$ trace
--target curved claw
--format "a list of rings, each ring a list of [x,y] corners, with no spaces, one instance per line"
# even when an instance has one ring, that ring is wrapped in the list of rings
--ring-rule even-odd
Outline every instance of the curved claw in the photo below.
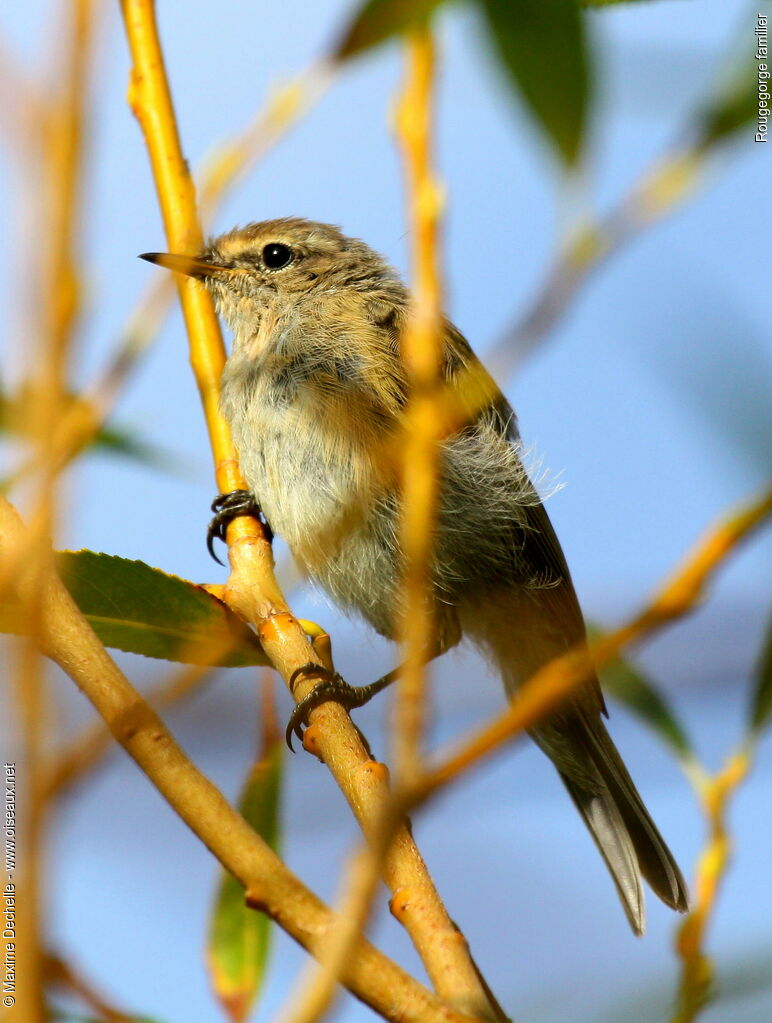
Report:
[[[218,563],[223,566],[225,565],[214,550],[213,542],[215,538],[224,539],[214,525],[214,520],[208,525],[206,543],[207,549],[211,557]]]
[[[209,524],[207,531],[207,549],[214,560],[221,564],[224,564],[215,553],[213,544],[215,539],[219,539],[225,542],[227,527],[231,520],[241,515],[252,515],[259,517],[261,513],[260,507],[253,494],[246,490],[236,490],[225,494],[218,495],[212,503],[211,509],[215,514]]]
[[[345,699],[338,698],[349,688],[340,676],[332,676],[331,678],[320,682],[307,696],[296,705],[290,716],[285,734],[285,738],[288,746],[294,752],[292,741],[293,733],[301,742],[303,738],[303,728],[307,723],[307,717],[311,710],[323,703],[331,700],[342,703],[345,707]]]
[[[301,700],[296,704],[290,716],[285,734],[285,739],[290,750],[294,752],[292,741],[293,732],[302,742],[303,734],[303,726],[307,724],[307,716],[312,709],[328,699],[333,698],[338,690],[336,686],[341,684],[346,687],[344,680],[338,675],[332,673],[322,665],[310,662],[294,670],[288,681],[289,690],[294,693],[294,684],[301,675],[312,673],[323,676],[324,680],[320,682]]]

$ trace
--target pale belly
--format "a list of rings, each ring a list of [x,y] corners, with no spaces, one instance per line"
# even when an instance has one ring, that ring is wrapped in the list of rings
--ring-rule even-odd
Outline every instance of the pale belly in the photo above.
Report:
[[[277,399],[276,389],[258,380],[250,390],[249,404],[226,370],[223,379],[222,411],[229,420],[243,473],[273,531],[284,539],[302,570],[345,609],[358,611],[381,633],[390,637],[394,631],[394,606],[399,584],[393,509],[375,491],[371,469],[351,433],[332,430],[320,409],[304,407],[301,399],[291,403]]]

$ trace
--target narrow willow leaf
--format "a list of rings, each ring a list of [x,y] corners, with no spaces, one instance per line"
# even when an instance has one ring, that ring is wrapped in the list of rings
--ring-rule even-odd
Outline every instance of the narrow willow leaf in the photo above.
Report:
[[[208,959],[214,990],[230,1019],[235,1023],[242,1023],[247,1017],[261,989],[270,948],[272,921],[264,914],[245,906],[243,887],[230,874],[223,872],[211,919]],[[282,743],[278,741],[272,743],[264,757],[253,766],[242,791],[238,806],[242,815],[271,848],[278,852],[280,827],[279,813],[282,767]]]
[[[704,150],[726,141],[733,135],[756,120],[758,112],[758,64],[744,51],[741,57],[736,57],[720,85],[698,113],[692,127],[696,148]]]
[[[588,8],[596,8],[614,6],[628,5],[632,3],[652,3],[656,0],[580,0],[581,5]]]
[[[176,474],[180,474],[181,456],[173,451],[149,443],[125,428],[104,426],[96,433],[90,446],[97,450],[115,454],[146,465]]]
[[[600,670],[599,675],[604,690],[625,706],[637,717],[650,727],[676,754],[682,760],[691,760],[694,756],[692,746],[685,732],[663,695],[635,668],[627,661],[619,658]],[[589,628],[590,636],[597,635],[601,631],[596,628]]]
[[[341,60],[366,51],[394,36],[405,32],[414,26],[427,20],[428,16],[446,0],[368,0],[360,8],[345,30],[334,52],[335,59]]]
[[[567,163],[575,163],[580,155],[587,119],[591,88],[591,71],[583,17],[576,0],[477,0],[490,29],[498,57],[510,80],[541,128]]]
[[[56,567],[74,600],[104,644],[124,651],[183,663],[230,667],[269,664],[255,635],[223,603],[200,586],[139,562],[83,549],[77,552],[61,552],[56,555]],[[6,595],[0,602],[0,631],[24,634],[27,630],[20,607]]]
[[[770,619],[755,674],[755,688],[751,708],[751,727],[754,733],[758,733],[766,727],[772,717],[772,619]]]

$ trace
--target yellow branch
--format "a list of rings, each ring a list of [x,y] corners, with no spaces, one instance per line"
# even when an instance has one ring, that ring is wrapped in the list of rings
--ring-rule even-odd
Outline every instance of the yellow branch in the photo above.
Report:
[[[202,247],[203,239],[197,216],[194,188],[179,142],[174,113],[154,17],[154,4],[149,0],[122,0],[122,9],[133,61],[128,94],[129,103],[143,130],[155,181],[169,248],[174,252],[195,253]],[[178,276],[177,283],[190,344],[190,359],[200,393],[214,457],[217,482],[222,492],[244,488],[228,428],[218,413],[219,379],[225,360],[225,350],[211,299],[207,292],[193,281]]]
[[[750,746],[731,755],[720,772],[702,782],[698,793],[709,828],[709,837],[698,861],[694,891],[694,903],[688,915],[678,928],[675,945],[681,964],[677,1009],[671,1023],[691,1023],[710,999],[714,975],[713,963],[703,950],[708,925],[714,911],[717,897],[731,861],[732,844],[726,821],[729,801],[747,776],[752,764],[752,750]]]
[[[438,250],[442,194],[431,167],[432,95],[435,53],[429,28],[416,29],[408,39],[406,79],[397,109],[397,131],[403,154],[407,186],[414,272],[411,314],[401,341],[401,353],[408,373],[409,393],[402,453],[402,509],[401,538],[405,556],[404,593],[404,615],[401,625],[405,664],[398,685],[394,735],[397,786],[413,782],[423,772],[422,743],[424,725],[426,661],[436,627],[429,610],[431,597],[429,585],[439,493],[439,445],[441,427],[437,389],[440,374],[442,302]]]
[[[39,527],[39,540],[25,551],[25,567],[32,586],[23,608],[32,638],[24,642],[15,675],[21,724],[20,801],[25,810],[20,838],[26,853],[14,880],[19,913],[16,957],[19,980],[16,1009],[27,1023],[41,1023],[45,1019],[42,927],[41,920],[43,851],[47,808],[42,759],[49,713],[42,662],[36,644],[43,626],[41,585],[51,556],[45,539],[55,530],[57,505],[56,466],[51,457],[51,438],[56,436],[64,405],[70,354],[79,308],[79,280],[75,250],[79,222],[82,156],[94,14],[94,0],[77,0],[64,6],[65,29],[61,54],[56,65],[54,86],[45,102],[28,109],[43,152],[43,171],[33,196],[40,233],[33,251],[33,288],[38,297],[29,331],[38,342],[28,371],[31,399],[27,404],[25,425],[34,443],[40,470],[33,489],[34,515]],[[10,579],[7,567],[1,574],[3,589]]]
[[[109,732],[100,718],[96,718],[64,751],[60,752],[44,773],[43,789],[49,799],[58,797],[74,785],[109,753],[116,748]],[[212,673],[213,668],[197,665],[186,665],[180,670],[174,672],[145,696],[149,705],[159,711],[197,691]]]
[[[406,562],[404,582],[405,610],[401,629],[405,652],[398,690],[394,748],[398,775],[396,789],[415,782],[423,774],[422,749],[426,654],[434,645],[435,624],[428,610],[432,544],[439,492],[439,442],[447,432],[447,409],[440,385],[442,304],[437,241],[443,196],[431,170],[431,132],[434,47],[428,26],[414,31],[408,38],[406,78],[397,107],[397,132],[405,164],[413,247],[414,282],[410,320],[401,341],[401,351],[410,379],[410,394],[400,446],[393,458],[401,468],[403,505],[401,536]],[[392,913],[412,931],[420,934],[419,951],[438,992],[452,1005],[490,1020],[504,1016],[487,992],[472,961],[466,941],[447,914],[423,867],[394,890]],[[283,1023],[311,1023],[329,1005],[337,978],[349,957],[354,930],[366,922],[379,867],[385,865],[387,878],[391,873],[391,836],[403,841],[402,816],[391,803],[370,823],[370,856],[356,856],[341,912],[350,922],[333,937],[322,967],[310,971],[281,1017]],[[362,510],[357,507],[346,520],[346,530]],[[325,536],[325,546],[344,534],[341,526],[337,536]]]

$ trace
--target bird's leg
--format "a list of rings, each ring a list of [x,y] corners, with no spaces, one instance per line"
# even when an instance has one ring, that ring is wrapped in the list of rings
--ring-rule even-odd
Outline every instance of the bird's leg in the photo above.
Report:
[[[311,662],[293,671],[288,683],[291,692],[300,675],[312,673],[324,678],[301,700],[297,703],[290,716],[286,731],[286,742],[291,750],[293,733],[302,741],[303,727],[311,710],[323,703],[330,701],[339,703],[348,711],[363,706],[377,694],[397,680],[404,673],[404,664],[399,665],[370,684],[359,686],[352,686],[345,681],[340,674],[330,672],[321,665]],[[452,622],[445,622],[452,627],[442,629],[437,635],[432,646],[427,652],[424,663],[429,663],[460,642],[460,632],[454,618]]]
[[[246,490],[236,490],[219,496],[212,502],[211,509],[215,514],[209,524],[207,531],[207,548],[212,558],[222,564],[214,551],[213,542],[216,538],[225,542],[227,526],[233,519],[243,515],[249,515],[260,518],[262,513],[254,494]],[[264,517],[262,520],[268,533],[268,539],[273,540],[273,533]]]
[[[296,704],[290,716],[286,731],[286,740],[289,748],[293,750],[292,737],[294,733],[301,741],[303,736],[303,728],[307,723],[307,717],[311,710],[328,701],[339,703],[348,711],[362,706],[399,677],[401,665],[394,669],[370,684],[361,686],[352,686],[345,681],[340,674],[331,672],[317,663],[310,662],[293,671],[288,683],[290,690],[293,691],[294,684],[301,675],[313,673],[324,678],[305,697]]]

